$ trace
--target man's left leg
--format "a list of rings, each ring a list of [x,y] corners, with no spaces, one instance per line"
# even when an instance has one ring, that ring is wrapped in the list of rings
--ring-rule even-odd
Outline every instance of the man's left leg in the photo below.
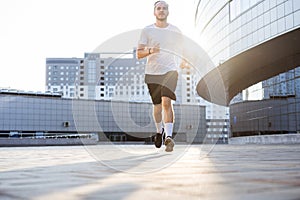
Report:
[[[165,144],[166,146],[166,151],[169,152],[173,151],[174,143],[173,139],[172,139],[174,120],[174,112],[171,100],[169,97],[163,96],[162,99],[162,106],[164,117],[163,116],[164,122],[164,128],[166,136]]]

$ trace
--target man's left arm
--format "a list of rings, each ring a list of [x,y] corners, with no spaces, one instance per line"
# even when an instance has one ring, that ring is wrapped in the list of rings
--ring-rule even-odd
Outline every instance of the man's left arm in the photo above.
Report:
[[[189,63],[187,62],[185,58],[183,58],[181,62],[180,67],[182,69],[190,69],[191,67]]]

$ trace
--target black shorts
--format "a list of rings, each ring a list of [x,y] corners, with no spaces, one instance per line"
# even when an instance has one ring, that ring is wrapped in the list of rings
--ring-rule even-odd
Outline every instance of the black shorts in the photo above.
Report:
[[[167,73],[163,75],[146,75],[145,77],[145,81],[147,84],[152,101],[153,105],[160,104],[161,104],[162,98],[162,96],[168,97],[173,100],[176,100],[175,89],[176,91],[177,82],[178,78],[178,74],[176,71],[172,71]]]

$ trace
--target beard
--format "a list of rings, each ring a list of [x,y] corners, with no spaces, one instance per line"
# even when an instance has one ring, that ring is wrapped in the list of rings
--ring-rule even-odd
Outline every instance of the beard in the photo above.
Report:
[[[156,16],[156,19],[159,21],[166,21],[167,20],[167,16],[163,15],[165,16],[159,17],[161,16]]]

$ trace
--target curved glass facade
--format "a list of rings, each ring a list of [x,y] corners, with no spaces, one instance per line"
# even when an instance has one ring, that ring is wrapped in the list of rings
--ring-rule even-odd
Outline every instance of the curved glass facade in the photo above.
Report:
[[[248,49],[282,34],[300,27],[300,1],[296,0],[199,0],[196,6],[197,8],[195,18],[197,30],[199,34],[199,41],[212,59],[215,64],[217,65],[242,52]]]
[[[196,5],[195,21],[199,37],[199,41],[210,57],[216,66],[221,64],[232,58],[240,55],[245,52],[280,36],[300,28],[300,1],[296,0],[199,0]],[[300,77],[299,73],[300,67],[293,69],[289,69],[282,73],[276,76],[258,83],[244,90],[239,94],[233,98],[230,104],[230,116],[232,136],[238,136],[258,134],[290,133],[300,131],[300,113],[299,109],[300,85]]]
[[[300,1],[294,0],[230,0],[232,1],[224,0],[200,0],[197,6],[196,17],[196,21],[197,29],[200,34],[200,41],[202,45],[208,53],[216,65],[252,47],[284,33],[300,27]]]

